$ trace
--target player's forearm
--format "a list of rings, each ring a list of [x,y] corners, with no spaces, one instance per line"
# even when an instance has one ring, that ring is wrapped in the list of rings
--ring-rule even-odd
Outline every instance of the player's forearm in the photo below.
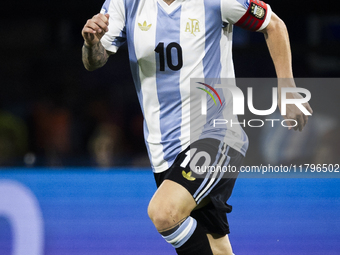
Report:
[[[100,42],[92,46],[88,46],[84,43],[82,50],[82,60],[84,65],[87,70],[92,71],[93,71],[105,65],[109,57],[109,55],[106,51],[105,49]]]
[[[291,52],[288,33],[284,22],[273,13],[271,20],[268,26],[264,32],[269,51],[275,66],[276,73],[278,78],[293,78]]]

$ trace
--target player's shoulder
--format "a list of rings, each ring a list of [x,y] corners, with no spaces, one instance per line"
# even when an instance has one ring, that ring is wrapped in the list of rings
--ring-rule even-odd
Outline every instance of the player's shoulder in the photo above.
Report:
[[[245,10],[243,9],[247,10],[250,4],[251,0],[217,0],[215,1],[219,1],[219,3],[222,9],[230,11],[231,10],[241,10],[239,9]],[[204,1],[208,1],[210,0],[206,0]]]
[[[224,4],[240,4],[246,8],[248,8],[250,3],[250,0],[219,0]]]

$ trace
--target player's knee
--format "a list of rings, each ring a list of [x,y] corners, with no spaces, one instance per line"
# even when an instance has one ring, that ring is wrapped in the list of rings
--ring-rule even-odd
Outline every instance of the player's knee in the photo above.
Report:
[[[149,204],[148,209],[148,214],[151,220],[159,232],[160,231],[170,228],[177,224],[182,218],[180,217],[182,217],[175,208],[170,206],[168,207],[160,206],[155,203],[152,200]]]

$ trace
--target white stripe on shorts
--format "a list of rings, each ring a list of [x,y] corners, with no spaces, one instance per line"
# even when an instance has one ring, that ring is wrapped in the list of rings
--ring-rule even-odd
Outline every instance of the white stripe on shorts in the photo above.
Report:
[[[209,181],[208,184],[205,184],[209,178],[210,176],[210,174],[204,178],[206,179],[201,185],[199,189],[201,189],[204,187],[201,187],[202,185],[206,185],[205,186],[204,189],[200,192],[198,194],[195,198],[195,202],[198,203],[202,200],[199,198],[203,197],[202,198],[209,194],[210,191],[212,187],[213,187],[221,180],[223,173],[224,172],[215,171]],[[222,165],[224,162],[226,158],[226,151],[229,150],[229,145],[228,147],[225,143],[224,146],[224,147],[221,153],[221,157],[218,159],[218,163],[215,165],[222,167]],[[221,174],[219,176],[216,180],[216,178],[219,173]]]

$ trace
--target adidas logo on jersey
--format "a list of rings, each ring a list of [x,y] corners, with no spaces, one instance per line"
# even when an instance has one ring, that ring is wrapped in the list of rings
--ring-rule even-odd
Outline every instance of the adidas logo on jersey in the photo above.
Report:
[[[186,179],[190,181],[194,181],[196,178],[191,176],[192,174],[192,173],[190,170],[187,174],[183,169],[182,174],[182,176]]]
[[[187,32],[195,36],[197,35],[194,33],[200,32],[199,21],[200,20],[195,19],[191,19],[189,18],[190,22],[189,20],[186,24],[186,27],[185,32]]]
[[[138,23],[139,28],[143,31],[148,31],[152,25],[152,24],[147,25],[147,22],[145,21],[142,23],[144,24]]]

